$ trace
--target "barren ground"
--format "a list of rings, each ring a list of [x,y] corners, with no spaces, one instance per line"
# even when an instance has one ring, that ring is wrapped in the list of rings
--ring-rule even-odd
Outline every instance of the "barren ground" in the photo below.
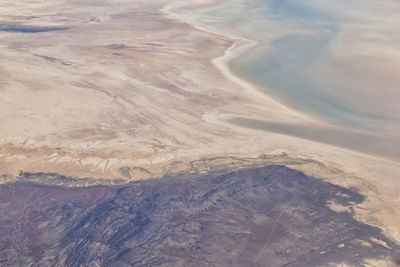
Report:
[[[263,163],[268,163],[271,159],[347,187],[356,187],[368,199],[358,206],[356,214],[362,220],[380,227],[396,239],[400,240],[399,163],[353,151],[273,133],[241,128],[228,123],[222,118],[232,115],[303,124],[323,123],[281,105],[249,84],[233,76],[226,67],[226,61],[242,53],[247,41],[212,32],[184,22],[178,15],[167,15],[159,10],[165,6],[165,1],[140,1],[108,0],[96,1],[96,5],[74,1],[18,1],[4,0],[0,5],[0,123],[0,169],[4,183],[17,178],[20,172],[51,172],[69,176],[96,179],[116,179],[135,180],[162,176],[166,174],[187,171],[205,171],[211,166],[240,166],[241,159],[258,161],[261,154]],[[192,163],[207,162],[197,169]]]

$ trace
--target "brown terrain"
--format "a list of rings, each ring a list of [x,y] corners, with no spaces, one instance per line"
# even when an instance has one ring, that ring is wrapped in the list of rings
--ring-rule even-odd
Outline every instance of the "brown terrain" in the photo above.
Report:
[[[269,267],[284,266],[377,266],[376,261],[388,266],[394,266],[400,259],[400,247],[377,228],[356,220],[352,206],[363,202],[364,198],[357,192],[330,184],[318,178],[309,177],[298,171],[275,165],[264,167],[215,172],[205,175],[190,175],[138,182],[123,186],[99,186],[80,188],[65,188],[29,183],[33,179],[49,180],[51,175],[24,175],[24,181],[17,184],[0,186],[0,235],[0,265],[9,266],[214,266],[265,266]],[[52,180],[68,180],[68,178],[53,175]],[[336,210],[330,209],[334,205]]]
[[[394,160],[376,157],[359,152],[276,133],[245,128],[229,123],[230,116],[235,116],[291,123],[298,125],[324,125],[324,122],[286,107],[232,74],[227,66],[228,61],[246,51],[251,45],[250,41],[190,23],[174,11],[174,5],[165,8],[171,1],[100,0],[95,3],[65,0],[59,1],[16,1],[7,0],[0,2],[0,123],[0,184],[7,184],[24,180],[27,174],[39,174],[32,183],[42,183],[47,173],[71,177],[72,183],[52,181],[48,184],[74,187],[85,185],[123,183],[190,172],[199,174],[224,169],[281,164],[317,177],[322,177],[329,183],[355,189],[365,200],[352,203],[353,214],[360,222],[379,227],[391,240],[400,241],[399,182],[400,164]],[[185,6],[184,11],[201,8],[202,1],[192,1],[197,4]],[[92,200],[83,200],[82,205],[94,205]],[[0,195],[7,198],[4,192],[9,192],[7,186]],[[338,207],[331,205],[332,210]]]

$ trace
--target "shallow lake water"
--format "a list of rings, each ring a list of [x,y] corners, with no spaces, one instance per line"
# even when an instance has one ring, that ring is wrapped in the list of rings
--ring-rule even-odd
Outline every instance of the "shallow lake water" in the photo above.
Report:
[[[6,32],[17,33],[39,33],[48,32],[65,30],[67,28],[59,27],[40,27],[26,26],[6,25],[0,25],[0,31]]]
[[[203,17],[204,21],[219,25],[230,33],[258,41],[258,45],[245,55],[233,61],[230,65],[236,74],[258,85],[264,91],[279,101],[292,108],[322,119],[344,129],[339,136],[333,134],[323,135],[330,129],[304,134],[312,129],[305,127],[301,131],[298,127],[291,129],[289,125],[282,125],[278,127],[281,133],[347,147],[354,148],[354,136],[344,137],[345,133],[351,133],[355,130],[373,138],[361,138],[357,143],[357,148],[375,154],[395,155],[400,143],[400,51],[397,44],[400,39],[400,2],[393,0],[382,1],[362,0],[328,0],[324,1],[310,0],[251,0],[228,4],[209,10]],[[258,128],[275,132],[278,126],[263,121]],[[240,124],[249,128],[249,122]],[[244,120],[236,120],[237,124]]]

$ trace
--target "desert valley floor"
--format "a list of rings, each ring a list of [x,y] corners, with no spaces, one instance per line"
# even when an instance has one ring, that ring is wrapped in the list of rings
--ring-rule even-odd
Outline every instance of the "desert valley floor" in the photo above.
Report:
[[[105,0],[93,1],[51,0],[15,1],[5,0],[0,3],[0,219],[0,266],[326,266],[330,264],[344,266],[395,266],[400,263],[400,163],[395,145],[383,156],[329,141],[330,134],[348,133],[338,125],[293,108],[262,91],[259,86],[236,75],[228,63],[255,47],[257,42],[210,26],[191,15],[226,1],[181,1]],[[277,126],[274,131],[252,123],[260,121]],[[300,130],[303,135],[289,134],[281,126]],[[314,131],[327,137],[316,140],[308,134]],[[353,130],[351,142],[365,133]]]

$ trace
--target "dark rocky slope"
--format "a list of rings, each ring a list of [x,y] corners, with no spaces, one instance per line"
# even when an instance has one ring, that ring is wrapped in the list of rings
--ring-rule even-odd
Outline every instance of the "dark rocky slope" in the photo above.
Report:
[[[378,229],[355,220],[351,211],[338,213],[327,207],[328,203],[335,203],[348,207],[363,201],[363,197],[356,192],[336,186],[282,166],[268,166],[194,177],[182,177],[148,181],[121,187],[97,187],[74,189],[24,184],[7,185],[0,188],[0,264],[6,266],[120,266],[325,266],[329,263],[347,263],[352,266],[362,266],[365,258],[389,259],[400,249]]]

